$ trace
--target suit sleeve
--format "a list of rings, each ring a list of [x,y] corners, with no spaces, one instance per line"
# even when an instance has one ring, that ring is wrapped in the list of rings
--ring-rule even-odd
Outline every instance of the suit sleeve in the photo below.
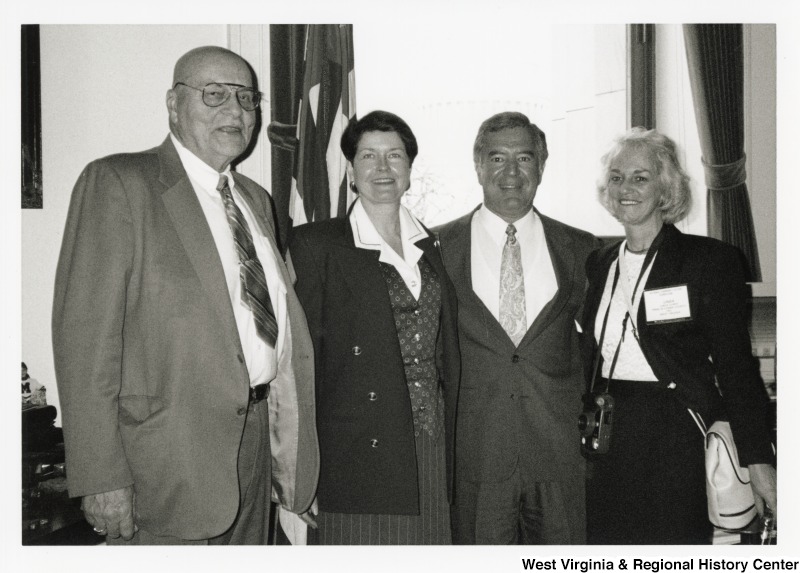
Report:
[[[126,291],[133,259],[133,236],[130,212],[122,181],[115,171],[103,163],[95,162],[86,168],[76,183],[71,200],[56,274],[52,323],[52,332],[55,367],[62,411],[70,496],[74,497],[114,490],[133,483],[121,441],[118,423],[118,398],[120,391],[123,354],[123,326],[126,308]]]
[[[703,293],[701,327],[711,346],[711,355],[718,383],[730,421],[741,464],[773,463],[773,457],[767,420],[767,410],[768,399],[759,373],[757,361],[753,356],[747,323],[746,304],[748,293],[741,259],[737,250],[725,248],[714,251],[704,274],[709,283]]]

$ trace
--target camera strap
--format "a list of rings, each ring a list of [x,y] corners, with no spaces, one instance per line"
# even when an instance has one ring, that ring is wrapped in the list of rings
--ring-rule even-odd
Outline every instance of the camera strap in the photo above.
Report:
[[[618,259],[618,264],[619,272],[625,276],[627,280],[623,280],[619,283],[625,295],[624,299],[628,310],[628,314],[632,327],[632,331],[638,342],[638,330],[637,311],[643,295],[644,287],[650,274],[657,251],[650,249],[646,255],[633,290],[631,290],[631,285],[627,279],[630,275],[628,257],[624,256],[627,240],[621,244]],[[623,338],[625,331],[623,330]]]
[[[604,340],[611,304],[611,300],[616,289],[620,274],[619,265],[615,264],[615,273],[612,286],[611,297],[605,312],[599,340],[594,362],[593,371],[589,392],[593,393],[598,376],[602,353],[602,347]],[[612,369],[615,364],[619,349],[619,344],[612,363]]]
[[[626,303],[628,308],[622,321],[622,333],[618,343],[609,369],[608,382],[609,387],[625,335],[628,320],[632,320],[631,312],[636,312],[634,303],[640,301],[644,287],[642,281],[643,277],[648,276],[653,264],[654,259],[663,240],[663,227],[652,243],[647,253],[632,293],[630,293],[628,288],[622,287],[626,295]],[[611,306],[620,278],[620,264],[627,241],[623,241],[620,246],[620,250],[615,263],[615,272],[608,304],[606,308],[594,363],[592,379],[589,391],[593,392],[598,377],[602,353],[602,348]],[[638,335],[635,325],[634,320],[634,335],[638,343]]]

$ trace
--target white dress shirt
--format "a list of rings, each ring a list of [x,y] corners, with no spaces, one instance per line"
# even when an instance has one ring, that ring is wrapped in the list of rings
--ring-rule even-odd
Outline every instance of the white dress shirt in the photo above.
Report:
[[[503,248],[507,239],[506,230],[509,224],[484,205],[474,214],[471,224],[471,270],[473,290],[486,306],[499,322],[500,272]],[[542,222],[532,209],[526,215],[513,223],[517,231],[516,237],[520,245],[524,278],[526,317],[528,330],[544,306],[557,294],[558,285],[546,241]]]
[[[414,243],[429,236],[423,226],[404,206],[400,205],[399,211],[401,238],[403,253],[402,257],[384,241],[364,209],[360,199],[356,199],[349,218],[350,223],[356,247],[380,251],[379,261],[393,265],[397,270],[416,300],[421,293],[421,274],[418,266],[418,262],[423,253]]]
[[[186,148],[171,134],[172,141],[175,146],[202,208],[214,239],[222,265],[245,360],[252,386],[272,381],[277,375],[278,358],[283,348],[288,329],[286,291],[274,252],[269,241],[262,233],[248,204],[237,191],[234,180],[228,168],[221,174],[209,166]],[[278,336],[274,350],[258,336],[253,313],[242,298],[239,264],[239,258],[220,193],[217,189],[220,175],[226,175],[235,202],[241,211],[249,226],[258,258],[262,264],[278,327]]]

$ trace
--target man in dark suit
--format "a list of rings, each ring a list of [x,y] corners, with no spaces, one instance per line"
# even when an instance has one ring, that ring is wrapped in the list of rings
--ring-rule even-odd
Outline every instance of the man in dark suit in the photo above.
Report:
[[[454,542],[465,544],[576,544],[585,542],[584,463],[579,452],[576,419],[580,412],[583,378],[575,319],[583,299],[586,283],[584,263],[598,241],[591,235],[539,214],[532,206],[548,155],[544,133],[521,113],[504,112],[484,121],[475,140],[474,160],[478,178],[484,190],[484,203],[471,213],[440,228],[439,233],[445,266],[457,290],[463,378],[457,407],[455,500],[452,513]]]
[[[166,99],[171,133],[159,147],[140,153],[114,155],[91,163],[81,174],[73,193],[56,276],[53,322],[54,357],[62,408],[70,496],[79,496],[88,522],[111,542],[143,544],[259,544],[267,541],[271,497],[296,514],[305,512],[313,501],[318,471],[313,388],[313,351],[305,317],[293,290],[290,275],[276,245],[270,198],[264,189],[229,168],[249,145],[260,99],[249,64],[234,53],[216,46],[193,49],[178,60]]]

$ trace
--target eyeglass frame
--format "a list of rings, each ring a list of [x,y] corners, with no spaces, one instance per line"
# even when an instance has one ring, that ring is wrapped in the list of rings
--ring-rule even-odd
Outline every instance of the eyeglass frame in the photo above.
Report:
[[[238,84],[219,82],[210,82],[201,88],[198,88],[182,82],[176,82],[173,86],[173,90],[177,85],[182,85],[191,89],[201,92],[201,101],[208,107],[214,108],[224,105],[230,98],[230,94],[236,94],[236,101],[241,108],[245,111],[254,111],[260,107],[260,103],[264,96],[263,92],[258,91],[254,88]],[[208,104],[205,99],[205,89],[212,85],[221,85],[228,88],[228,94],[226,98],[218,104],[214,105]],[[244,108],[241,101],[238,97],[238,92],[245,89],[252,91],[256,97],[254,99],[255,107],[250,110]]]

